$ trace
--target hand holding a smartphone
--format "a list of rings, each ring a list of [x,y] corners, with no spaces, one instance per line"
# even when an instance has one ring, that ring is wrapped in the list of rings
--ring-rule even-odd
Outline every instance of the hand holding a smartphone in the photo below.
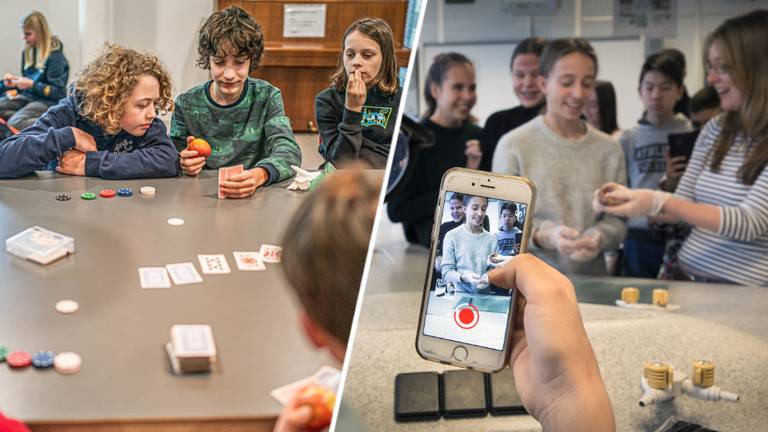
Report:
[[[604,386],[594,352],[585,331],[572,284],[564,275],[532,255],[524,254],[513,258],[501,267],[488,272],[490,283],[496,286],[509,289],[516,289],[527,301],[521,317],[517,317],[511,336],[512,342],[510,361],[518,391],[528,412],[541,422],[544,430],[583,430],[608,431],[615,430],[615,422],[611,404]]]

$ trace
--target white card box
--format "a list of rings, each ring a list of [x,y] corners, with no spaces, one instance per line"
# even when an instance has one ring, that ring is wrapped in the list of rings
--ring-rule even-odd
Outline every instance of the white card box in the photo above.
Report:
[[[13,255],[45,265],[69,254],[74,253],[74,239],[38,226],[34,226],[25,230],[18,234],[6,239],[6,251]]]

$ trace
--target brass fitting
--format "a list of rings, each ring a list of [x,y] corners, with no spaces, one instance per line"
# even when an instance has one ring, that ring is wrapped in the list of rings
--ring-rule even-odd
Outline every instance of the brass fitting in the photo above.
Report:
[[[714,385],[715,367],[714,363],[704,360],[698,360],[693,362],[693,371],[692,376],[694,385],[706,388]]]
[[[659,362],[647,362],[644,366],[644,375],[650,387],[663,390],[668,388],[672,385],[673,377],[673,370],[671,366],[665,363]]]
[[[639,289],[634,287],[624,287],[621,292],[621,300],[628,304],[634,304],[638,302],[639,298]]]
[[[655,305],[665,307],[668,305],[668,299],[669,295],[668,290],[664,289],[653,289],[652,294],[652,303]]]

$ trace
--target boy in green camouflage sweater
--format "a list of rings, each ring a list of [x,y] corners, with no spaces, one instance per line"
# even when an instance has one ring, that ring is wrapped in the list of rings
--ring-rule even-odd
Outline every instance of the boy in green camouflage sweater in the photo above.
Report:
[[[301,152],[294,138],[289,120],[284,111],[280,90],[265,81],[250,78],[249,73],[256,69],[263,51],[263,34],[258,23],[242,9],[231,7],[210,15],[200,31],[198,67],[211,70],[212,80],[191,89],[176,99],[170,135],[180,155],[181,170],[187,175],[195,176],[203,169],[211,169],[242,164],[245,170],[220,183],[221,192],[228,198],[247,198],[260,186],[282,181],[294,175],[290,165],[301,166]],[[206,158],[198,155],[197,151],[185,149],[195,137],[203,138],[211,144],[212,154]]]

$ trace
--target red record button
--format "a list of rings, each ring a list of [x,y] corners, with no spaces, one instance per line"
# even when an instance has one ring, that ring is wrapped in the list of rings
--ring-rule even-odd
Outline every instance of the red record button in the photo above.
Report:
[[[465,303],[455,308],[453,316],[456,324],[461,328],[467,330],[474,328],[479,321],[480,316],[478,308],[474,305]]]
[[[10,367],[17,368],[23,368],[29,366],[32,362],[32,357],[29,353],[22,351],[15,351],[8,354],[6,361]]]
[[[104,198],[111,198],[116,196],[116,191],[112,189],[105,189],[101,191],[99,195]]]

